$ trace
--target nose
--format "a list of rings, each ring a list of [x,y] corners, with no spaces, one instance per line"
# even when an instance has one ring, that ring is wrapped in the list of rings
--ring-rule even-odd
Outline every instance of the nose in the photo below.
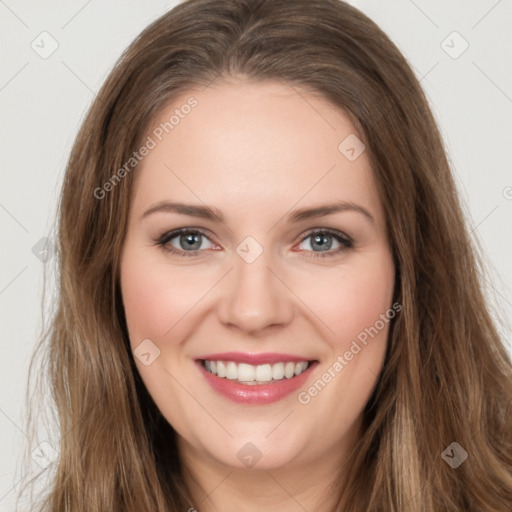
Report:
[[[265,251],[254,261],[249,263],[237,254],[234,255],[234,268],[229,274],[222,292],[223,296],[218,309],[218,314],[222,324],[237,328],[254,336],[270,327],[283,326],[291,322],[294,312],[293,293],[286,285],[276,271],[271,268],[271,258]]]

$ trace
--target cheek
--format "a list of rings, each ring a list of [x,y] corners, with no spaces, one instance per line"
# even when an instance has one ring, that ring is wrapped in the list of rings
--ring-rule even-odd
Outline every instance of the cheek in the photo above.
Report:
[[[154,340],[158,344],[187,314],[198,301],[209,289],[208,282],[197,273],[184,271],[184,269],[174,268],[169,265],[148,265],[147,256],[138,255],[135,251],[123,259],[121,270],[121,284],[124,308],[132,346],[142,339],[148,338]]]
[[[341,429],[348,429],[354,425],[367,403],[376,384],[384,362],[390,325],[392,320],[401,308],[392,304],[395,275],[394,265],[391,256],[387,253],[341,271],[336,276],[337,287],[330,283],[330,294],[324,294],[322,300],[316,302],[317,314],[332,331],[325,339],[329,346],[330,354],[324,359],[315,379],[297,395],[298,401],[311,418],[328,417],[333,427],[324,429],[324,437],[335,439]],[[309,299],[313,301],[313,296],[310,292]]]
[[[352,341],[360,335],[362,339],[366,330],[377,324],[378,331],[383,331],[379,337],[373,336],[376,340],[386,337],[388,321],[383,327],[380,318],[391,310],[395,277],[393,259],[387,250],[375,255],[371,258],[362,259],[353,265],[348,265],[339,268],[336,272],[326,274],[325,279],[318,275],[314,287],[310,280],[302,285],[300,295],[326,327],[326,336],[333,352],[339,353],[348,349]]]

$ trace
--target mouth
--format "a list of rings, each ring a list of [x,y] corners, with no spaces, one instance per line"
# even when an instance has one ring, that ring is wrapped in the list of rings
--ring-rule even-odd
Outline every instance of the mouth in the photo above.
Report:
[[[196,363],[205,379],[214,391],[226,398],[239,404],[256,405],[272,403],[284,398],[305,384],[312,372],[318,361],[284,354],[259,354],[225,353],[210,355],[196,359]]]
[[[237,363],[233,361],[209,360],[200,360],[206,371],[220,378],[224,378],[245,385],[264,385],[276,383],[286,379],[290,379],[301,374],[306,371],[313,361],[292,362],[279,362],[272,364],[265,364],[255,365],[244,363]]]

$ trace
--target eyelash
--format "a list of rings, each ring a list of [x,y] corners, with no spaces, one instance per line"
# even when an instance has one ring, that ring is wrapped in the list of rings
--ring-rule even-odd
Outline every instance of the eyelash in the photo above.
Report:
[[[349,237],[339,232],[328,229],[316,229],[309,232],[301,239],[300,243],[302,243],[308,238],[320,234],[326,234],[332,237],[342,245],[338,248],[333,250],[317,252],[313,251],[305,251],[312,253],[311,258],[325,258],[334,256],[344,251],[353,247],[353,240]],[[163,233],[159,238],[155,240],[155,244],[167,252],[181,256],[190,257],[198,257],[201,251],[185,251],[177,249],[167,244],[173,239],[182,234],[199,234],[205,237],[209,240],[209,237],[200,229],[183,228]]]

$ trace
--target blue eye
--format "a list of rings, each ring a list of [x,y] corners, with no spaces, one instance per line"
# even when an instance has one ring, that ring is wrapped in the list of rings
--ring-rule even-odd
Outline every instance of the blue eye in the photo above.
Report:
[[[158,246],[171,253],[188,257],[195,257],[200,256],[202,251],[212,247],[205,247],[203,242],[207,241],[213,244],[203,231],[197,229],[183,228],[165,233],[155,241]],[[303,245],[306,240],[311,239],[309,243],[310,250],[305,251],[312,254],[309,257],[319,257],[323,258],[333,256],[338,254],[345,250],[353,247],[353,241],[347,236],[340,232],[324,229],[318,229],[311,232],[301,240],[299,247]]]
[[[198,256],[198,251],[208,249],[203,246],[204,240],[209,240],[202,231],[185,228],[163,234],[157,241],[157,245],[161,246],[169,252],[186,256]],[[172,242],[176,239],[178,247]]]
[[[353,241],[347,236],[335,231],[328,230],[322,229],[324,230],[315,230],[303,238],[300,245],[303,245],[306,240],[311,239],[309,246],[314,250],[308,251],[312,253],[310,257],[320,257],[322,258],[336,255],[345,250],[353,247]],[[333,249],[333,242],[339,245]],[[313,249],[319,249],[318,251]]]

